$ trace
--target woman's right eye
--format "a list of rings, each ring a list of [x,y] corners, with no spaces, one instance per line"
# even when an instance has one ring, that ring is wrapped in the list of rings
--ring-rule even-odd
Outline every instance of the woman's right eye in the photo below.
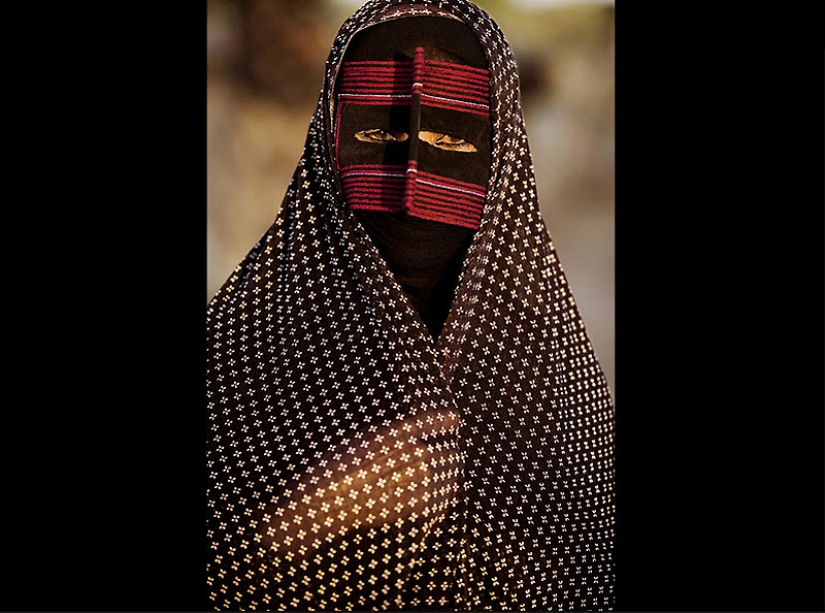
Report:
[[[363,130],[355,133],[355,138],[360,141],[371,143],[382,143],[403,142],[408,139],[408,134],[400,131],[388,131],[381,129],[371,129],[369,130]]]

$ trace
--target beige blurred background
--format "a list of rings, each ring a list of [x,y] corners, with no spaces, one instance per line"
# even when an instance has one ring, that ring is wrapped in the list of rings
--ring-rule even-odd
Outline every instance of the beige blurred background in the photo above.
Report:
[[[501,27],[519,63],[524,113],[542,211],[610,388],[614,388],[614,3],[602,1],[578,2],[574,0],[476,0]],[[358,0],[207,0],[207,301],[213,296],[234,268],[273,222],[301,154],[306,133],[322,87],[326,57],[340,24],[363,3]]]

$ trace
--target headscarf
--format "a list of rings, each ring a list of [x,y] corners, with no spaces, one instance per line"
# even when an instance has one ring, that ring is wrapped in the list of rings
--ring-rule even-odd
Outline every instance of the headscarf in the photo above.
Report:
[[[614,602],[614,413],[610,393],[540,213],[521,108],[517,65],[500,29],[484,11],[465,0],[372,0],[342,25],[327,61],[326,78],[301,158],[275,221],[207,305],[207,597],[210,608],[284,610],[610,610]],[[355,34],[373,24],[406,17],[430,15],[462,20],[475,33],[486,54],[490,80],[491,164],[481,218],[460,265],[448,314],[439,334],[432,334],[345,197],[333,159],[335,87],[347,46]]]

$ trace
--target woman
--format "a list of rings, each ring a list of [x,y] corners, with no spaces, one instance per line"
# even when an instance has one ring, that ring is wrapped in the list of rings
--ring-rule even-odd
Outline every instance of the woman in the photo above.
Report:
[[[276,220],[207,306],[207,597],[214,609],[329,610],[606,610],[613,606],[613,536],[614,516],[613,407],[609,392],[539,211],[520,103],[516,62],[499,28],[485,12],[466,0],[369,1],[342,26],[327,61],[327,75],[302,156]]]

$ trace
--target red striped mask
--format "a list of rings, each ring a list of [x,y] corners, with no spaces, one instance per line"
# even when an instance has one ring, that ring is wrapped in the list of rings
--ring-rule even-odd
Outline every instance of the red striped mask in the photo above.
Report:
[[[410,216],[478,230],[485,198],[490,161],[489,72],[483,68],[428,58],[425,47],[417,46],[411,59],[345,61],[337,85],[335,135],[337,164],[347,205],[357,211],[405,212]]]

